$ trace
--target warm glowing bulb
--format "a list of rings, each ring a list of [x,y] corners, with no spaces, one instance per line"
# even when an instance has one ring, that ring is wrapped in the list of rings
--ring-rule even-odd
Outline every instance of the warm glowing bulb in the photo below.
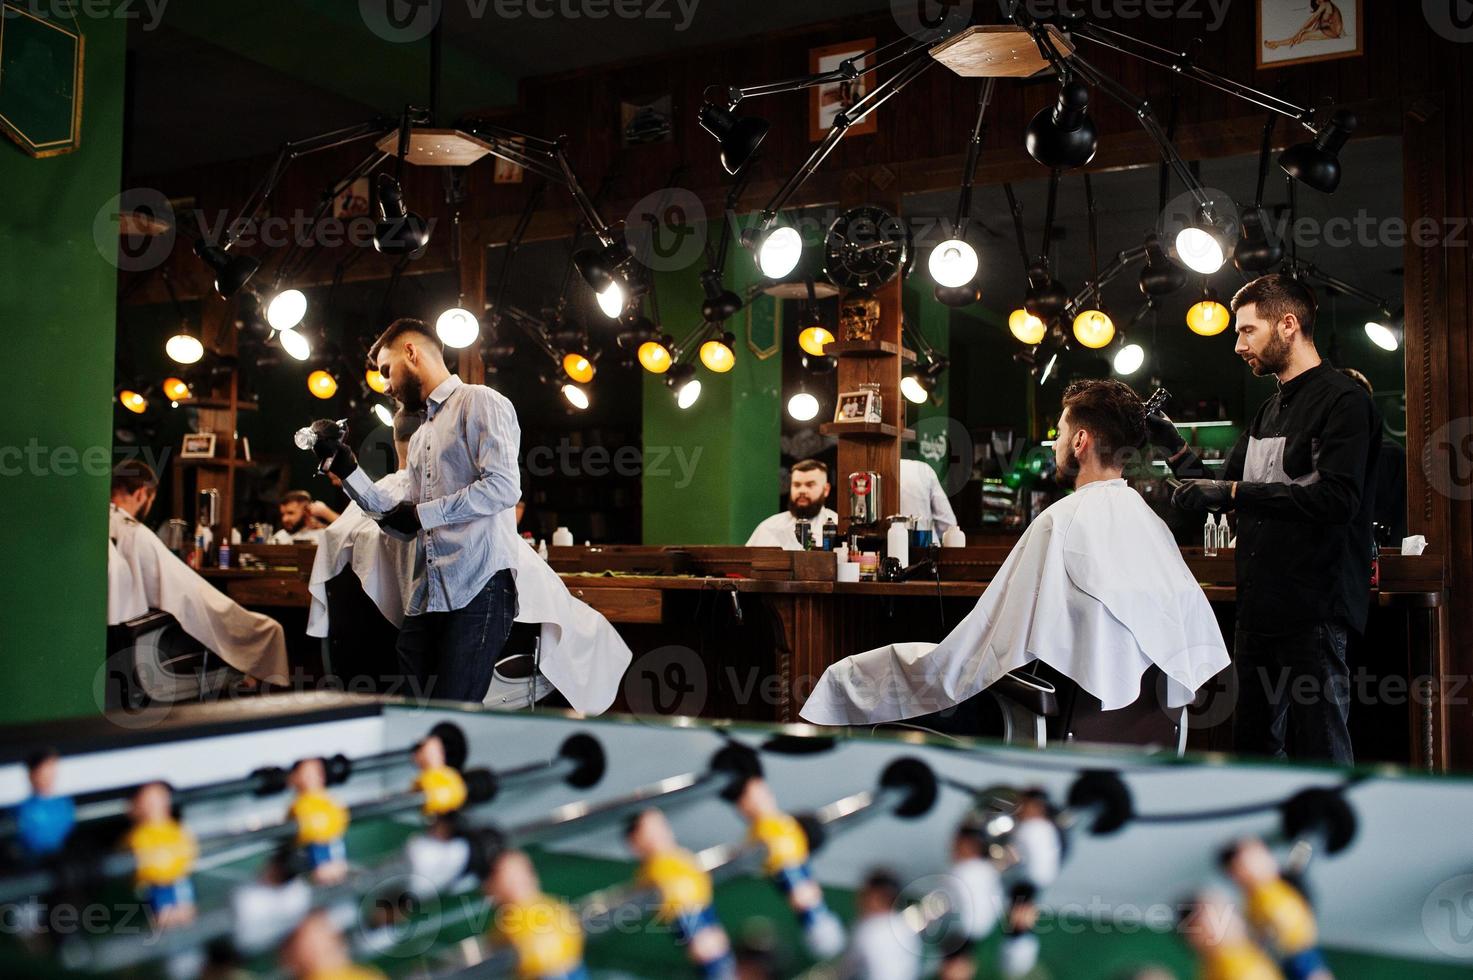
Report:
[[[627,303],[627,298],[624,288],[617,280],[613,280],[596,296],[599,307],[606,316],[612,319],[618,318],[625,310]]]
[[[701,382],[697,379],[691,379],[678,390],[676,397],[678,407],[683,410],[691,407],[699,398],[701,391]]]
[[[475,342],[479,334],[479,322],[471,312],[462,308],[450,308],[441,313],[436,322],[435,328],[437,336],[448,347],[459,349],[467,347]]]
[[[672,361],[671,355],[667,347],[658,341],[651,340],[643,342],[638,349],[637,355],[639,362],[644,369],[654,374],[663,374],[670,368]]]
[[[563,368],[568,377],[580,384],[587,384],[592,380],[595,374],[595,366],[585,355],[575,352],[570,352],[564,355],[562,362]]]
[[[802,422],[809,421],[816,417],[819,409],[819,401],[814,395],[807,392],[798,392],[789,399],[787,407],[788,413],[794,420]]]
[[[1179,258],[1192,270],[1205,275],[1215,274],[1225,263],[1226,255],[1222,242],[1217,236],[1204,229],[1193,226],[1187,226],[1180,231],[1176,238],[1176,247]]]
[[[338,384],[333,375],[325,370],[314,370],[308,377],[307,382],[310,393],[320,399],[329,399],[337,392]]]
[[[141,394],[132,390],[124,390],[119,393],[119,400],[124,408],[136,414],[143,414],[147,407],[147,399]]]
[[[826,345],[834,342],[834,336],[828,328],[822,325],[814,325],[801,330],[798,340],[801,349],[815,357],[824,356],[824,350]]]
[[[303,321],[308,305],[307,297],[298,289],[287,289],[274,296],[268,305],[266,315],[268,323],[273,330],[281,330],[292,329]]]
[[[1023,344],[1031,345],[1039,343],[1046,334],[1046,327],[1043,321],[1022,307],[1011,312],[1009,319],[1009,328],[1014,337]]]
[[[1115,329],[1111,318],[1101,310],[1092,309],[1081,312],[1074,320],[1073,331],[1075,338],[1085,347],[1097,349],[1107,346],[1114,339]]]
[[[180,378],[170,377],[164,380],[162,387],[163,394],[172,401],[179,401],[189,398],[191,393],[188,384]]]
[[[166,343],[166,354],[177,363],[186,364],[192,364],[197,362],[202,358],[204,351],[202,343],[198,338],[186,333],[179,333],[169,338]]]
[[[561,393],[567,402],[573,407],[579,410],[586,410],[589,406],[590,402],[587,392],[576,384],[564,384],[561,388]]]
[[[393,422],[393,414],[383,403],[378,403],[373,406],[373,412],[377,419],[385,426],[392,426]]]
[[[1204,300],[1193,305],[1187,312],[1186,323],[1193,332],[1202,336],[1213,336],[1225,331],[1230,321],[1230,314],[1227,308],[1215,300]]]
[[[929,272],[936,283],[944,287],[959,287],[967,285],[975,278],[978,267],[978,258],[974,249],[967,243],[959,239],[952,239],[942,243],[932,250],[928,263]]]
[[[1144,349],[1140,345],[1132,343],[1124,346],[1116,353],[1114,360],[1114,368],[1117,373],[1123,376],[1127,376],[1136,372],[1143,365],[1145,357]]]
[[[1399,346],[1399,340],[1394,331],[1379,322],[1372,321],[1365,324],[1364,329],[1367,336],[1377,347],[1388,352],[1395,352]]]
[[[772,230],[765,238],[758,249],[758,265],[764,275],[773,279],[779,279],[787,275],[797,266],[802,254],[802,238],[798,231],[791,227],[784,226]]]
[[[290,356],[299,361],[305,361],[310,355],[310,343],[306,337],[294,330],[280,330],[277,335],[282,347]]]
[[[370,389],[375,392],[381,394],[387,392],[388,388],[388,381],[377,369],[369,368],[365,374],[365,380]]]
[[[724,341],[717,339],[711,339],[702,344],[699,353],[702,363],[710,370],[716,373],[726,373],[733,369],[735,359],[734,352]]]
[[[901,379],[900,386],[901,393],[907,400],[915,404],[923,404],[929,399],[929,392],[917,377],[913,375],[906,375]]]

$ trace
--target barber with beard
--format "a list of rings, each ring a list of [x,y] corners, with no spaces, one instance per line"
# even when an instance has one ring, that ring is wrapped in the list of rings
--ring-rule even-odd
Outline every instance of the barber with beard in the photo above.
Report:
[[[515,410],[507,398],[487,386],[467,384],[447,369],[440,341],[425,323],[404,317],[389,326],[370,349],[369,359],[388,382],[388,393],[411,410],[424,405],[427,420],[410,438],[406,481],[397,491],[378,486],[360,469],[351,450],[336,439],[319,438],[313,450],[343,482],[345,491],[389,533],[417,544],[410,593],[397,643],[400,665],[429,697],[481,703],[486,695],[518,608],[514,572],[518,555],[512,549],[526,547],[511,529],[513,510],[521,495],[517,458],[521,433]],[[313,429],[335,431],[334,423],[318,421]],[[506,523],[506,534],[497,534],[498,522]]]
[[[802,550],[802,545],[796,537],[796,521],[806,519],[810,524],[810,537],[815,548],[821,546],[823,524],[837,521],[837,513],[825,506],[830,490],[827,467],[818,460],[806,459],[792,465],[790,477],[790,498],[789,509],[763,520],[754,530],[746,543],[746,547],[778,547],[788,550]]]
[[[1363,389],[1319,356],[1313,337],[1317,301],[1311,289],[1291,276],[1273,273],[1248,283],[1232,299],[1237,335],[1235,350],[1257,376],[1275,376],[1279,390],[1260,407],[1228,459],[1221,479],[1202,478],[1204,468],[1167,419],[1151,420],[1152,441],[1170,453],[1172,470],[1186,479],[1173,495],[1173,504],[1187,511],[1235,512],[1237,601],[1234,661],[1239,682],[1234,737],[1239,752],[1350,764],[1353,757],[1348,725],[1350,683],[1346,657],[1347,631],[1363,632],[1368,611],[1373,498],[1382,427],[1378,411]]]

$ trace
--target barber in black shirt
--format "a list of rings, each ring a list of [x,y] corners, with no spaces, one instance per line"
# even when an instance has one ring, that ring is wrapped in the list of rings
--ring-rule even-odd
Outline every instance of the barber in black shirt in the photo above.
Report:
[[[1312,340],[1317,302],[1311,289],[1292,277],[1275,273],[1250,282],[1233,297],[1237,336],[1235,351],[1258,376],[1275,375],[1280,390],[1262,405],[1229,457],[1222,480],[1187,478],[1173,495],[1173,504],[1185,510],[1236,511],[1237,610],[1234,661],[1239,681],[1234,740],[1240,752],[1286,757],[1286,736],[1295,758],[1353,762],[1348,725],[1350,681],[1345,655],[1348,630],[1364,631],[1369,599],[1371,520],[1381,424],[1373,402],[1355,382],[1321,359]],[[1153,426],[1153,440],[1171,452],[1171,468],[1183,478],[1202,472],[1200,462],[1165,419]]]

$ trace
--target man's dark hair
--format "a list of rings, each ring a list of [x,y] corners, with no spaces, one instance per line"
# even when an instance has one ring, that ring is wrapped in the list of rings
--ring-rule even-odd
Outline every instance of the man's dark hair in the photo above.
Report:
[[[1312,289],[1293,277],[1281,272],[1258,277],[1239,289],[1231,300],[1231,311],[1236,312],[1243,306],[1253,304],[1263,319],[1276,323],[1285,316],[1291,314],[1297,318],[1304,338],[1312,340],[1317,309],[1317,300]]]
[[[1147,436],[1143,402],[1131,387],[1116,379],[1092,379],[1072,382],[1065,390],[1062,403],[1075,427],[1089,431],[1094,440],[1098,458],[1107,462],[1123,450],[1138,449],[1144,444]]]
[[[877,868],[867,874],[861,886],[864,890],[877,892],[886,899],[887,903],[893,906],[900,896],[902,889],[899,877],[893,871],[883,868]]]
[[[386,346],[405,334],[414,333],[424,336],[443,357],[444,347],[432,328],[423,321],[413,317],[402,317],[394,321],[381,333],[368,352],[367,359],[370,366],[376,366],[379,352]]]
[[[158,477],[151,467],[140,459],[130,458],[120,462],[112,469],[111,484],[111,493],[132,494],[142,487],[156,491],[159,483]]]
[[[422,411],[411,411],[401,407],[394,415],[392,420],[393,440],[397,443],[407,443],[415,432],[422,426],[426,419],[426,413]]]
[[[309,492],[302,490],[291,490],[284,494],[280,500],[280,504],[293,503],[297,502],[305,504],[311,504],[313,500],[312,496]]]
[[[26,758],[26,766],[28,771],[33,771],[46,762],[60,759],[60,753],[53,747],[47,746],[30,751]]]
[[[795,463],[790,469],[794,472],[803,472],[818,471],[823,473],[826,481],[828,476],[828,467],[822,462],[816,459],[808,458]]]

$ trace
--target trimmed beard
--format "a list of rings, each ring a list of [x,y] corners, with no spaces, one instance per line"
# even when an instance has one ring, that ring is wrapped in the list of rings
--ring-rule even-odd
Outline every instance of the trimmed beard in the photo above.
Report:
[[[1291,349],[1289,342],[1275,331],[1261,353],[1257,357],[1257,365],[1252,369],[1255,376],[1261,377],[1279,374],[1288,367]]]
[[[824,505],[823,500],[815,500],[806,505],[800,505],[790,500],[789,511],[796,518],[802,520],[811,520],[818,516]]]
[[[1078,460],[1070,445],[1063,446],[1064,460],[1056,465],[1054,480],[1064,490],[1073,491],[1075,488],[1080,469]]]

